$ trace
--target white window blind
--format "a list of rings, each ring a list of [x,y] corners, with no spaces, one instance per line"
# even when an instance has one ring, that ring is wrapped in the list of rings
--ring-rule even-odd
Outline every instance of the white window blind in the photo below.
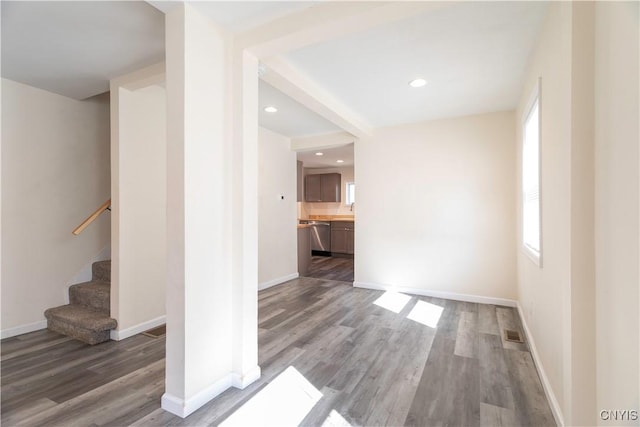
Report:
[[[524,248],[534,260],[540,263],[541,244],[540,231],[540,157],[540,109],[537,89],[523,124],[522,177],[523,205],[523,240]]]

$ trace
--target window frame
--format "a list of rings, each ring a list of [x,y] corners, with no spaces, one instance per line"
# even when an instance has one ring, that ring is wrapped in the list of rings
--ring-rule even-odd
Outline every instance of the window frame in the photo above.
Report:
[[[538,267],[542,268],[543,252],[543,247],[542,200],[542,115],[541,78],[539,78],[534,87],[522,115],[521,122],[521,169],[520,180],[521,202],[521,220],[522,226],[520,238],[521,238],[521,249]],[[538,139],[537,143],[538,155],[537,169],[538,187],[538,233],[539,251],[525,243],[525,220],[526,192],[524,186],[525,154],[526,134],[527,124],[536,105],[537,103],[538,127]]]
[[[349,181],[345,183],[345,198],[344,196],[345,204],[346,206],[350,206],[353,203],[355,203],[355,182],[353,181]],[[352,202],[349,198],[349,188],[352,184],[354,188],[354,199]]]

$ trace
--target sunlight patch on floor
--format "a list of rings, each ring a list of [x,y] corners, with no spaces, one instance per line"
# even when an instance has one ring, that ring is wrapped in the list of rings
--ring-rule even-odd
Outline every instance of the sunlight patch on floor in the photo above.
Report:
[[[332,410],[328,416],[323,423],[321,427],[352,427],[350,423],[340,414],[336,410]]]
[[[322,398],[322,393],[318,390],[298,371],[294,367],[290,366],[280,374],[260,391],[219,425],[223,427],[236,426],[240,427],[253,426],[270,426],[277,427],[298,426],[315,405]]]
[[[419,300],[409,314],[407,318],[415,321],[432,328],[436,328],[441,316],[444,309],[443,307],[430,303],[425,301]]]
[[[387,291],[376,300],[374,304],[391,311],[395,313],[400,313],[404,307],[409,301],[411,297],[407,295],[391,291]]]

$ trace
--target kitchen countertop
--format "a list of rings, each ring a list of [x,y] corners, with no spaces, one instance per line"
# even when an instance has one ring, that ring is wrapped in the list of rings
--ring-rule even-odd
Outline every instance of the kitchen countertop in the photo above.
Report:
[[[310,215],[309,218],[303,219],[299,219],[299,221],[302,220],[317,220],[332,221],[355,222],[355,218],[354,216],[344,215]]]

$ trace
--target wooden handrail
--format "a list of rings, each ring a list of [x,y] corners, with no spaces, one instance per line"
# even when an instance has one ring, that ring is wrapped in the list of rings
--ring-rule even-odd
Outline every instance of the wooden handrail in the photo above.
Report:
[[[80,234],[83,230],[97,218],[101,213],[110,208],[111,202],[111,198],[102,205],[93,213],[86,219],[75,229],[71,232],[75,235]]]

